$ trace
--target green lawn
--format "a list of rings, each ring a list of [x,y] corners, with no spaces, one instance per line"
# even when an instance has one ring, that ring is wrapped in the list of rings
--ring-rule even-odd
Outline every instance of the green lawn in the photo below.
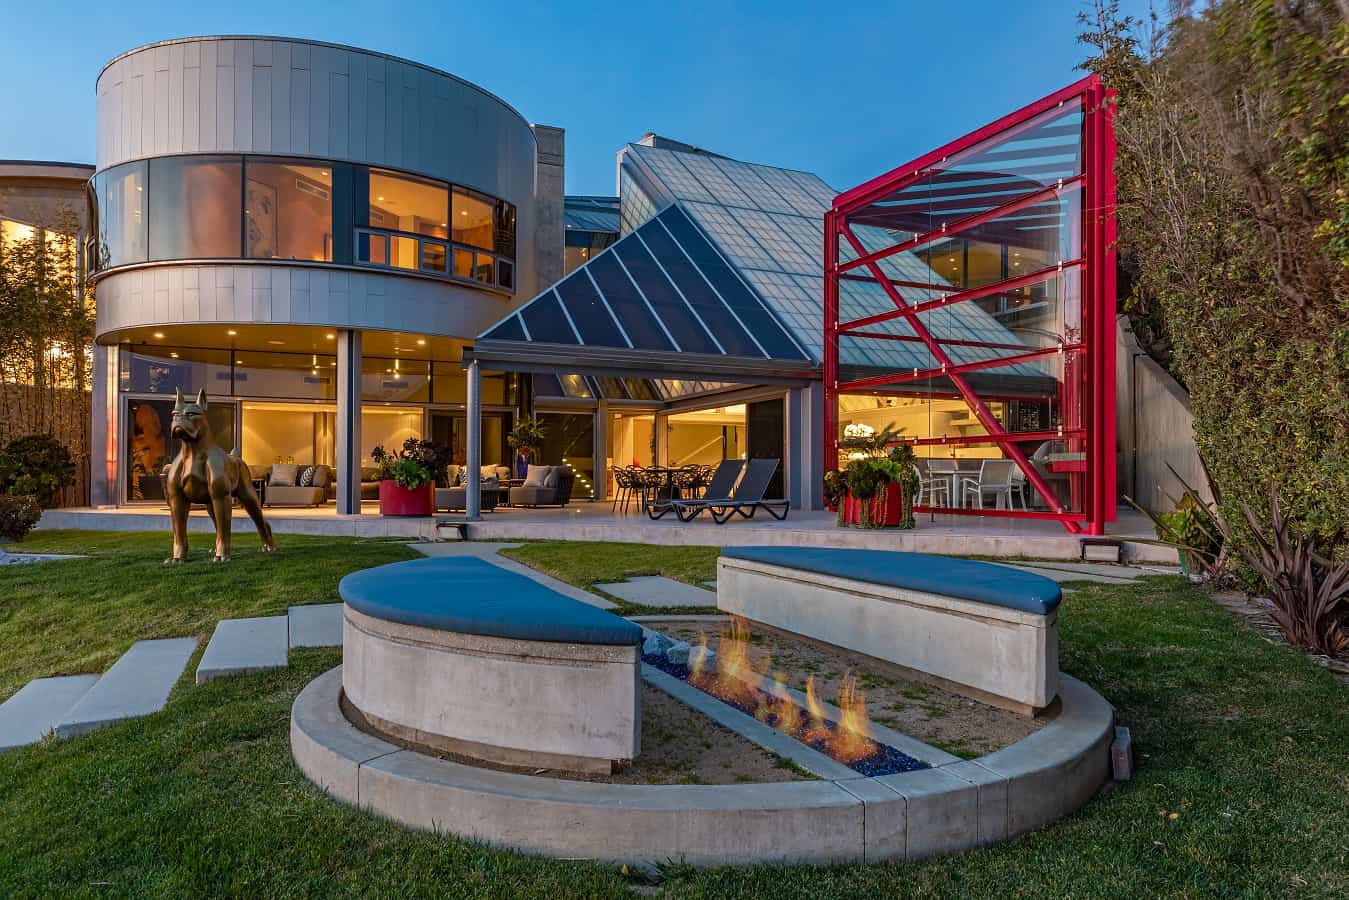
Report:
[[[208,637],[218,619],[286,613],[287,606],[335,601],[338,580],[351,571],[417,556],[403,544],[342,538],[278,535],[279,554],[260,554],[256,534],[236,534],[230,564],[212,564],[213,534],[190,534],[190,563],[165,567],[163,560],[170,555],[171,538],[164,532],[36,531],[11,551],[87,554],[89,559],[0,567],[0,700],[7,698],[33,677],[103,671],[138,639],[190,636]]]
[[[505,555],[552,576],[582,588],[594,590],[594,585],[621,581],[630,576],[660,575],[697,586],[716,579],[717,548],[701,546],[658,546],[628,543],[602,543],[578,541],[542,541],[503,551]],[[686,611],[699,612],[715,611],[715,594],[708,592],[708,602],[705,607],[655,608],[640,606],[606,594],[625,614]]]
[[[1139,775],[1050,829],[986,850],[904,866],[764,867],[697,872],[671,867],[660,886],[668,897],[1188,897],[1345,896],[1349,883],[1349,688],[1296,652],[1266,642],[1179,578],[1158,577],[1130,587],[1082,584],[1061,606],[1062,667],[1094,685],[1115,703],[1139,746]],[[432,897],[623,897],[638,886],[612,867],[534,859],[441,836],[410,832],[331,802],[306,782],[290,762],[287,729],[290,703],[307,681],[339,660],[337,650],[297,652],[286,671],[191,685],[190,668],[164,712],[81,737],[0,754],[0,897]],[[247,547],[229,567],[213,567],[203,559],[178,569],[160,567],[166,536],[94,536],[71,534],[36,535],[24,549],[87,550],[98,556],[88,561],[0,569],[0,659],[7,685],[23,677],[78,669],[83,650],[64,650],[56,669],[43,670],[41,646],[57,634],[31,606],[87,621],[84,603],[101,604],[105,628],[82,625],[79,642],[119,647],[133,637],[207,630],[214,617],[281,610],[291,601],[331,599],[338,575],[353,568],[405,557],[411,551],[396,545],[282,537],[282,554],[266,560]],[[522,556],[560,554],[580,561],[551,568],[580,582],[656,572],[695,581],[709,576],[713,550],[594,545],[576,548],[539,544]]]

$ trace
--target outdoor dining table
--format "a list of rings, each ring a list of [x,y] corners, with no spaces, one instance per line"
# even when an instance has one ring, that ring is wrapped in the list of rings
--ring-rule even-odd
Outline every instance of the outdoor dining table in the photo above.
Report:
[[[665,501],[681,498],[680,488],[675,482],[676,476],[687,473],[686,467],[652,466],[648,466],[639,468],[645,483],[655,482],[655,496],[644,498],[644,505],[653,501]]]

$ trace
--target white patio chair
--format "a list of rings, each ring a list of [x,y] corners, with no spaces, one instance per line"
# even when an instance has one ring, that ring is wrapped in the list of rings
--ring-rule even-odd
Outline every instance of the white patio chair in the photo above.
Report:
[[[1000,459],[983,460],[977,479],[967,476],[962,479],[960,492],[962,503],[968,507],[967,499],[972,498],[976,507],[980,509],[984,509],[984,495],[991,493],[995,495],[995,509],[1015,509],[1013,501],[1014,493],[1021,495],[1022,508],[1025,509],[1024,491],[1017,484],[1015,474],[1020,471],[1012,460]]]
[[[914,469],[919,481],[919,490],[914,504],[920,506],[925,505],[932,507],[950,504],[950,476],[926,477],[918,464],[914,464]],[[927,500],[925,504],[923,499],[926,494]]]
[[[956,492],[956,486],[959,475],[957,462],[953,459],[929,459],[927,465],[929,476],[927,480],[933,491],[944,493],[947,501],[947,505],[958,504],[959,498]]]

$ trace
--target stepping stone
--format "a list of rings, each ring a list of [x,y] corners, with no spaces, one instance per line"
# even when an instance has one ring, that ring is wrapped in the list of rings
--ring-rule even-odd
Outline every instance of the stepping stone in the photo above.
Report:
[[[64,738],[85,733],[118,721],[151,714],[160,710],[166,705],[169,694],[187,665],[198,644],[196,637],[140,641],[133,645],[72,708],[63,715],[55,728],[58,737]]]
[[[11,749],[38,741],[55,728],[61,716],[71,709],[100,679],[96,674],[35,679],[31,681],[0,706],[0,751]]]
[[[595,585],[599,589],[632,603],[655,607],[704,607],[714,605],[715,601],[707,590],[661,576],[641,576],[617,583]]]
[[[290,607],[288,611],[289,625],[289,644],[290,648],[307,647],[329,647],[342,645],[342,603],[325,604]]]
[[[200,661],[196,674],[196,683],[200,685],[213,678],[251,673],[286,666],[288,661],[289,640],[288,635],[288,616],[273,616],[220,621]]]

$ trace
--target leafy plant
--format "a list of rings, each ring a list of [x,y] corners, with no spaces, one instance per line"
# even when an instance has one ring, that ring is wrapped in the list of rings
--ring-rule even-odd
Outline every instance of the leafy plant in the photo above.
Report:
[[[523,417],[516,422],[507,438],[507,442],[510,447],[518,451],[524,451],[532,458],[540,449],[546,436],[547,430],[535,417]]]
[[[61,491],[74,483],[76,470],[68,449],[53,437],[45,434],[33,434],[16,438],[8,443],[0,453],[0,491],[15,495],[32,496],[41,508],[54,507]]]
[[[1271,481],[1269,486],[1270,526],[1267,532],[1261,518],[1243,501],[1243,512],[1257,550],[1253,551],[1239,544],[1238,551],[1249,566],[1259,574],[1274,606],[1273,616],[1288,643],[1335,658],[1349,647],[1349,561],[1322,554],[1314,535],[1296,533],[1283,513],[1275,484]]]
[[[33,497],[24,495],[0,494],[0,540],[21,541],[24,537],[38,522],[41,512]]]
[[[1209,577],[1214,575],[1220,567],[1223,544],[1220,530],[1211,512],[1194,491],[1187,489],[1173,511],[1153,516],[1158,539],[1175,546],[1182,557],[1188,572]]]
[[[392,466],[392,478],[400,487],[411,490],[424,487],[432,483],[433,478],[431,473],[422,462],[411,458],[401,458]]]
[[[825,496],[837,496],[839,525],[845,524],[847,517],[845,498],[849,497],[858,502],[858,518],[860,527],[872,527],[872,502],[885,492],[889,484],[898,484],[902,487],[904,511],[898,528],[914,528],[914,520],[912,512],[913,498],[917,496],[918,476],[914,469],[912,447],[902,444],[887,449],[888,442],[897,439],[897,434],[888,430],[864,439],[870,456],[851,460],[843,471],[827,473],[825,480]]]
[[[376,446],[372,451],[372,457],[376,463],[379,480],[393,480],[401,487],[408,489],[421,488],[443,477],[451,452],[448,447],[415,438],[408,438],[397,455],[391,454],[381,446]]]

